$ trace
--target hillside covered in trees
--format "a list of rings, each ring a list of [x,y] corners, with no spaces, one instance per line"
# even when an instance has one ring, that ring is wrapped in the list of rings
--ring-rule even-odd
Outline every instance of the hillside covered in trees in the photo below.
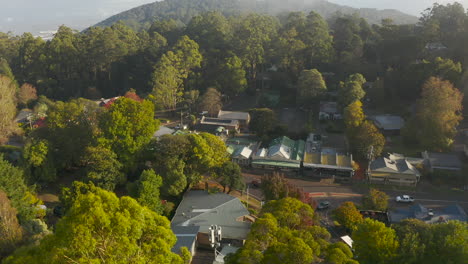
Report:
[[[184,91],[197,90],[202,94],[208,87],[217,87],[223,94],[234,95],[247,90],[252,92],[260,78],[273,65],[278,68],[272,88],[288,98],[297,94],[296,85],[302,70],[315,68],[322,72],[336,73],[327,77],[327,88],[333,90],[350,74],[361,72],[370,82],[380,78],[376,88],[368,94],[373,95],[377,101],[386,96],[412,100],[416,98],[424,81],[430,76],[441,74],[457,86],[462,72],[461,64],[467,56],[464,46],[468,33],[466,25],[467,18],[463,6],[454,4],[446,6],[437,5],[422,16],[419,25],[398,25],[390,20],[384,20],[382,25],[371,25],[364,19],[357,16],[343,15],[327,21],[317,13],[292,12],[282,17],[254,14],[225,17],[221,12],[209,12],[196,16],[184,24],[172,19],[153,22],[148,30],[137,32],[120,22],[108,28],[93,27],[80,34],[65,26],[61,27],[53,39],[48,42],[27,33],[21,36],[0,33],[0,54],[3,59],[2,68],[11,67],[11,73],[20,84],[27,83],[37,88],[39,94],[55,99],[83,97],[91,99],[121,95],[132,88],[142,95],[160,91],[164,87],[175,86],[179,91],[173,104],[182,103]],[[437,53],[426,48],[427,43],[440,43],[447,48]],[[175,83],[165,83],[158,76],[169,76],[169,72],[176,74]],[[187,61],[179,67],[165,67],[181,58]],[[166,103],[156,108],[168,108]]]
[[[369,8],[354,8],[331,3],[325,0],[308,0],[304,1],[294,0],[287,1],[277,0],[268,0],[264,1],[254,0],[166,0],[140,6],[113,16],[97,24],[96,26],[110,26],[118,21],[122,21],[127,25],[135,29],[147,28],[156,20],[174,19],[184,23],[188,23],[192,17],[208,11],[218,11],[226,16],[237,15],[242,13],[251,12],[273,15],[283,15],[289,12],[301,11],[306,12],[314,11],[327,19],[339,15],[351,15],[355,14],[365,19],[371,24],[376,24],[380,23],[382,19],[390,19],[394,21],[398,24],[412,24],[417,22],[417,18],[413,16],[392,9],[380,10]]]

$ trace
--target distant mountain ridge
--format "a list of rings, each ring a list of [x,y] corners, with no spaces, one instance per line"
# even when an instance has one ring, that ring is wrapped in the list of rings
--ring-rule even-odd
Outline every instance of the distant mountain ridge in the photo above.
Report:
[[[307,12],[314,11],[327,18],[337,13],[346,14],[357,14],[365,19],[372,24],[380,23],[382,19],[389,18],[393,20],[396,24],[412,24],[418,21],[417,17],[403,13],[399,11],[391,9],[380,10],[368,8],[355,8],[331,3],[325,0],[164,0],[164,1],[147,4],[128,10],[113,16],[95,25],[96,26],[109,26],[121,20],[126,24],[136,29],[147,28],[154,20],[173,19],[188,23],[192,17],[204,12],[217,10],[227,16],[249,12],[254,12],[275,15],[286,12],[300,11]]]

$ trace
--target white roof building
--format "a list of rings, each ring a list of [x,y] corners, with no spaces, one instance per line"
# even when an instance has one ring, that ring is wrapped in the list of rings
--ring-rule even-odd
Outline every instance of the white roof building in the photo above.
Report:
[[[249,147],[245,146],[243,147],[238,149],[233,153],[232,157],[235,158],[239,159],[237,158],[249,159],[253,151]]]
[[[261,157],[266,157],[268,152],[269,151],[265,148],[261,148],[257,151],[256,156]]]

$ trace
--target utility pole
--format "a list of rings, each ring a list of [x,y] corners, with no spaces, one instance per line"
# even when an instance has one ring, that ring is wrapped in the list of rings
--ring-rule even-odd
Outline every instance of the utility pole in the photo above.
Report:
[[[181,116],[180,119],[181,117],[180,122],[180,127],[183,128],[183,110],[181,110],[180,114],[181,112]]]
[[[248,211],[249,203],[249,184],[247,184],[247,197],[246,201],[247,203],[247,209]]]
[[[32,131],[32,114],[28,114],[27,119],[29,122],[30,128]]]
[[[373,145],[371,145],[368,152],[367,156],[368,162],[368,166],[366,174],[367,178],[369,179],[371,168],[370,170],[370,166],[374,158],[374,149]]]

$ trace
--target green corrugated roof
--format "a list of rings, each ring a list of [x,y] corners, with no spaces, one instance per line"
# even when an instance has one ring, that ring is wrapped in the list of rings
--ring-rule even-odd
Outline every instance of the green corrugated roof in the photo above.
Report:
[[[277,145],[284,145],[292,149],[295,145],[295,141],[285,136],[274,139],[271,143],[270,146],[271,147]]]
[[[302,160],[304,156],[305,148],[305,141],[301,140],[297,140],[299,141],[296,141],[296,145],[295,146],[294,151],[293,153],[296,160]]]
[[[305,141],[301,140],[297,140],[297,141],[291,139],[285,136],[274,139],[271,143],[270,148],[277,145],[283,145],[291,149],[291,157],[289,157],[293,160],[302,160],[304,156],[305,145]]]
[[[231,156],[233,154],[235,150],[236,150],[234,146],[230,145],[227,146],[227,151]]]
[[[227,150],[228,152],[231,156],[235,156],[239,154],[245,146],[243,145],[228,144],[227,146]]]

